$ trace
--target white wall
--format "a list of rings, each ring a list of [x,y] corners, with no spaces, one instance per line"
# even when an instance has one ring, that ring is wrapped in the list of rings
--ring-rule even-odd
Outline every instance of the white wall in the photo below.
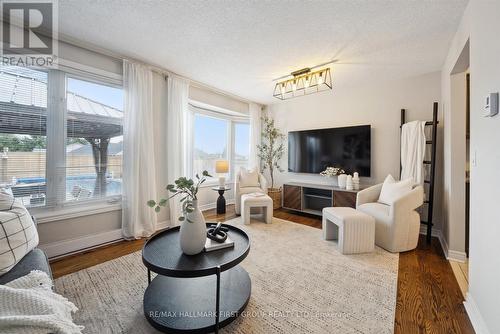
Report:
[[[407,111],[407,121],[416,120],[432,120],[432,111],[433,101],[440,101],[440,72],[435,72],[424,75],[387,82],[381,81],[376,84],[372,83],[353,87],[335,88],[335,81],[332,91],[314,94],[280,102],[271,105],[267,108],[274,118],[277,126],[285,133],[296,130],[370,124],[372,128],[372,155],[371,178],[362,178],[361,183],[370,184],[382,182],[388,173],[399,178],[400,160],[400,109],[404,107]],[[307,181],[316,183],[333,182],[318,175],[304,174],[295,174],[286,172],[278,175],[277,179],[279,184],[290,180]],[[286,153],[281,165],[283,169],[287,171],[287,158]],[[438,163],[437,170],[439,180],[440,168]],[[442,146],[442,141],[438,140],[438,146]],[[439,205],[436,206],[437,213]]]
[[[500,180],[498,173],[500,166],[500,152],[498,143],[500,142],[500,115],[493,118],[484,118],[482,114],[485,96],[491,92],[500,92],[500,86],[500,22],[498,18],[500,11],[500,1],[472,1],[470,54],[471,90],[471,156],[476,156],[477,165],[471,165],[470,244],[469,292],[476,303],[490,333],[500,333],[500,314],[498,304],[500,293],[499,285],[500,279],[500,223],[500,211],[498,207],[500,195]]]
[[[500,140],[500,116],[486,118],[481,115],[485,97],[489,92],[500,92],[500,43],[498,37],[500,33],[500,22],[497,17],[500,12],[500,1],[471,0],[468,6],[450,49],[442,72],[443,101],[450,101],[451,87],[450,73],[468,39],[470,44],[471,111],[470,120],[470,148],[471,160],[476,156],[476,164],[471,163],[470,178],[470,238],[469,269],[469,290],[465,304],[467,311],[477,333],[500,333],[500,320],[498,302],[500,295],[498,285],[500,281],[500,243],[498,239],[500,235],[500,210],[498,210],[498,200],[500,196],[500,179],[497,174],[500,167],[500,155],[498,147]],[[445,173],[450,173],[450,170],[445,169]],[[448,151],[454,147],[446,147]],[[450,102],[444,105],[449,106]]]

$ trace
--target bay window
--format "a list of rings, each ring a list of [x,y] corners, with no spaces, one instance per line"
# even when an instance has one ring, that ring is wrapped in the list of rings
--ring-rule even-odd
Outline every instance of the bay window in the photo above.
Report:
[[[215,163],[218,160],[229,160],[230,171],[227,179],[233,179],[237,171],[242,167],[248,168],[250,141],[249,121],[247,117],[227,114],[215,112],[190,105],[190,109],[193,115],[193,121],[192,176],[206,169],[214,178],[208,181],[216,182]]]
[[[123,91],[121,87],[109,83],[104,80],[89,80],[57,70],[42,71],[21,67],[1,66],[0,74],[0,187],[6,187],[28,207],[41,207],[58,208],[71,204],[97,202],[104,200],[118,200],[121,193]]]

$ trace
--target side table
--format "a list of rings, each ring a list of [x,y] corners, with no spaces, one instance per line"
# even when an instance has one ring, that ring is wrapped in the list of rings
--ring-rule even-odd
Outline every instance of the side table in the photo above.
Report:
[[[217,200],[216,213],[219,214],[225,214],[226,212],[226,201],[223,195],[224,195],[224,192],[229,190],[232,188],[226,187],[213,187],[212,190],[217,191],[219,194],[219,196]]]

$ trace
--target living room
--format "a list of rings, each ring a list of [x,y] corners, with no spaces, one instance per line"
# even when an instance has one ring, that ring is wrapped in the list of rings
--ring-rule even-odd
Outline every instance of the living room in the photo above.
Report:
[[[495,19],[500,3],[486,0],[456,0],[433,2],[381,1],[255,2],[205,1],[39,1],[2,1],[2,59],[0,71],[0,333],[275,333],[500,333],[496,304],[499,273],[495,199],[499,196],[495,173],[500,163],[495,144],[498,134],[498,60],[500,24]]]

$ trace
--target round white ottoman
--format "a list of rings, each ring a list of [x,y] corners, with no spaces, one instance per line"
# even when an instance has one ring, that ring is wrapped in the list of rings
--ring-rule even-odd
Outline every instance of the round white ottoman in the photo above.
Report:
[[[273,211],[273,202],[271,198],[267,195],[260,196],[256,196],[249,194],[245,194],[241,196],[241,200],[242,214],[244,220],[244,224],[250,224],[250,214],[251,208],[256,207],[263,208],[264,219],[266,223],[272,223]]]
[[[350,254],[370,252],[374,251],[375,237],[375,219],[369,215],[349,207],[329,207],[322,210],[322,222],[323,238],[326,240],[338,239],[338,250],[343,254]]]

